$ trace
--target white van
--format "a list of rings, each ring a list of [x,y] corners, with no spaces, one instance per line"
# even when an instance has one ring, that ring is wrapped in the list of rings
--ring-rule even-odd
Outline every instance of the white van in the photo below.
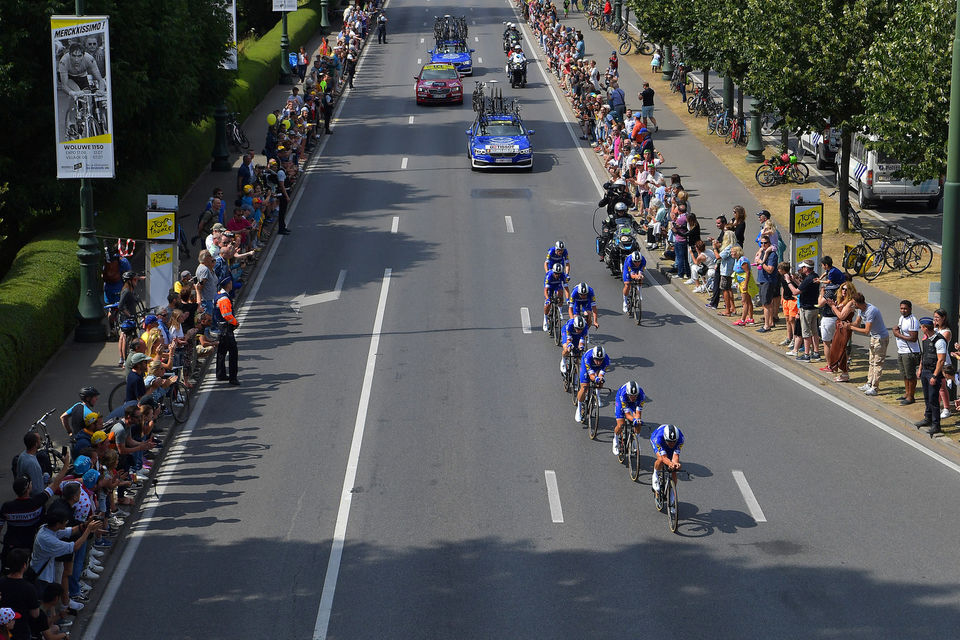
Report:
[[[799,145],[802,150],[814,156],[816,168],[823,171],[836,164],[841,147],[841,132],[839,128],[832,128],[828,125],[822,132],[809,131],[804,133],[800,136]]]
[[[892,175],[902,167],[899,161],[877,150],[868,150],[864,144],[870,141],[876,141],[878,137],[855,133],[852,143],[849,165],[849,185],[858,192],[858,203],[861,208],[869,208],[877,204],[899,201],[925,202],[930,209],[936,209],[942,194],[940,180],[928,180],[916,184],[910,179],[894,179]]]

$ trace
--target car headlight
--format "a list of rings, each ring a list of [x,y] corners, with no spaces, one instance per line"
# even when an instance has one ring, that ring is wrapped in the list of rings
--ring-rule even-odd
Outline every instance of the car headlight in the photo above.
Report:
[[[525,149],[521,149],[519,152],[520,155],[528,155],[531,153],[531,149],[529,148],[523,148]]]

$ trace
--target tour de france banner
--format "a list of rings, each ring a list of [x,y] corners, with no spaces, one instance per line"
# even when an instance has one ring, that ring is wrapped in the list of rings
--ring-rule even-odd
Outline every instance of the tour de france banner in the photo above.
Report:
[[[51,16],[51,23],[54,82],[55,126],[57,149],[57,177],[62,179],[79,178],[113,178],[115,174],[114,152],[112,134],[113,124],[108,23],[107,16]]]

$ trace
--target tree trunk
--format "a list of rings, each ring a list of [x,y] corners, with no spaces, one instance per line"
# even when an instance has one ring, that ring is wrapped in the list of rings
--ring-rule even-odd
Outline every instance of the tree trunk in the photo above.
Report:
[[[709,96],[709,83],[710,69],[703,69],[703,86],[702,90],[704,96]]]
[[[849,164],[852,142],[852,135],[849,125],[842,130],[841,139],[841,156],[837,172],[838,180],[840,214],[838,230],[842,233],[849,232],[849,217],[848,213],[849,201]]]
[[[743,117],[744,115],[744,95],[743,90],[741,85],[737,85],[737,112],[738,116]]]

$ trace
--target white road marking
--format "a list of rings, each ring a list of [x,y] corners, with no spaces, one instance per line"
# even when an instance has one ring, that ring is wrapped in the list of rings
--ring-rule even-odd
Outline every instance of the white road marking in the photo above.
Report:
[[[475,42],[479,42],[479,39],[476,35],[475,38]]]
[[[471,24],[474,25],[476,25],[476,21],[475,20],[471,20]]]
[[[392,269],[387,268],[384,273],[361,390],[356,420],[341,493],[341,498],[333,537],[331,550],[321,595],[313,636],[313,640],[324,640],[327,634],[344,546],[347,526],[356,478],[371,390]]]
[[[767,521],[761,508],[754,494],[747,481],[743,472],[738,470],[733,470],[732,474],[743,496],[752,517],[758,524]]]
[[[392,235],[398,232],[399,220],[399,216],[394,216],[392,222],[391,231]]]
[[[408,119],[408,124],[413,124],[414,122],[414,117],[416,116],[411,115]]]
[[[422,63],[422,59],[420,58],[418,58],[417,63],[419,65],[423,64]]]
[[[420,41],[421,44],[425,43],[424,42],[424,38],[421,38]]]
[[[854,415],[929,457],[955,472],[960,473],[960,465],[935,452],[841,399],[830,394],[811,383],[769,360],[765,355],[755,353],[735,341],[727,335],[706,323],[697,323],[697,325],[737,350],[813,393]],[[578,150],[582,161],[587,169],[587,173],[595,184],[598,193],[602,193],[603,189],[596,173],[597,169],[589,160],[570,123],[567,119],[561,103],[545,71],[539,58],[536,59],[537,65],[541,72],[570,135]],[[689,311],[662,287],[653,288],[683,314],[696,318],[694,313]],[[521,22],[521,28],[528,43],[529,50],[533,51],[533,43],[527,34],[526,25]]]
[[[407,167],[408,159],[407,157],[403,157],[401,163],[401,169],[406,169]]]
[[[545,478],[551,514],[552,523],[564,523],[555,470],[545,470]]]
[[[532,333],[530,317],[529,310],[527,307],[521,307],[521,324],[523,333],[528,334]]]
[[[290,304],[294,311],[299,313],[302,307],[338,300],[340,296],[347,271],[346,269],[341,269],[334,288],[332,291],[307,296],[305,292],[299,295],[292,300]]]
[[[480,57],[478,57],[478,63],[481,64],[482,64],[482,58]]]
[[[514,229],[512,219],[512,217],[508,215],[504,216],[505,220],[506,228],[508,233],[514,233]]]

